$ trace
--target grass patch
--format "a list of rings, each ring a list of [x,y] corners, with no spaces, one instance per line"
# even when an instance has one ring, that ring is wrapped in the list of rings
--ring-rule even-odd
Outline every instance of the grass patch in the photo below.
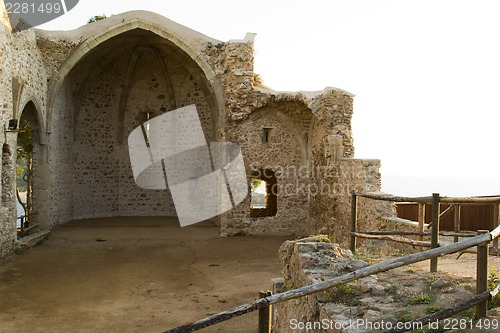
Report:
[[[351,306],[357,306],[361,304],[361,303],[357,298],[361,293],[358,287],[347,284],[341,284],[331,290],[324,291],[325,301],[330,302],[343,304]]]
[[[396,316],[398,321],[401,322],[410,322],[414,319],[408,311],[398,311],[400,312],[396,312]]]
[[[397,291],[397,287],[394,285],[391,286],[384,289],[384,290],[387,294],[394,295],[395,295]]]
[[[408,273],[414,273],[418,270],[416,268],[412,266],[408,266],[405,271]]]
[[[372,265],[376,263],[377,262],[369,257],[367,252],[362,250],[357,250],[355,254],[354,252],[354,257],[355,259],[364,261],[369,264],[367,265]]]
[[[439,306],[430,306],[432,307],[427,307],[425,310],[426,314],[430,314],[438,312],[442,310],[443,310],[443,308]]]
[[[412,305],[430,304],[433,303],[435,301],[435,297],[434,296],[430,296],[425,294],[422,294],[418,296],[412,297],[407,304]]]
[[[331,238],[327,235],[322,234],[320,235],[315,235],[312,237],[315,242],[332,243],[332,242]]]

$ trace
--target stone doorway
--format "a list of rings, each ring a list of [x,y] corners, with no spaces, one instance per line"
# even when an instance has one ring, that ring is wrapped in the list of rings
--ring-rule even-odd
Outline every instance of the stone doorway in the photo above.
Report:
[[[41,177],[38,173],[40,164],[42,159],[42,147],[40,143],[39,128],[39,123],[37,117],[37,109],[33,102],[28,102],[22,111],[17,132],[16,163],[16,190],[17,212],[16,226],[18,237],[23,237],[29,234],[40,225],[36,223],[37,217],[37,208],[39,205],[37,195],[39,192],[37,186]]]

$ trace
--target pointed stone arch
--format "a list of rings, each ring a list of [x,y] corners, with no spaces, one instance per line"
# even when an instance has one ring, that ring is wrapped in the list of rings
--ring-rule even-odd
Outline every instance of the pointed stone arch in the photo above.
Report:
[[[214,96],[213,106],[217,109],[219,116],[224,114],[225,105],[222,85],[217,78],[214,70],[202,53],[206,43],[210,43],[214,41],[203,35],[167,19],[160,16],[159,17],[163,24],[151,22],[145,18],[137,17],[138,16],[147,16],[153,13],[147,13],[139,12],[137,16],[132,16],[121,20],[116,24],[109,28],[91,35],[75,48],[59,68],[51,77],[48,91],[47,108],[47,119],[46,124],[47,132],[51,133],[51,123],[54,104],[60,89],[66,77],[77,64],[93,50],[103,43],[115,37],[127,32],[138,29],[150,32],[172,43],[192,59],[196,63],[203,73],[211,91],[211,95]],[[182,36],[183,31],[187,37]],[[121,17],[117,17],[113,20],[117,20]]]

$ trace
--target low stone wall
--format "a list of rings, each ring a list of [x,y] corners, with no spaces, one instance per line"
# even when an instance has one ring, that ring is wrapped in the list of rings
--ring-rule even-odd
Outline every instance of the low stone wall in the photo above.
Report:
[[[285,302],[275,306],[275,318],[273,332],[287,333],[312,332],[318,333],[329,332],[365,332],[361,330],[348,328],[350,323],[362,320],[375,323],[380,322],[395,322],[397,319],[382,312],[372,310],[370,300],[378,305],[382,302],[391,302],[385,291],[385,287],[379,283],[375,275],[322,292]],[[284,277],[284,291],[293,289],[320,282],[340,276],[368,265],[365,261],[356,259],[351,251],[342,249],[338,244],[321,242],[322,236],[316,236],[298,240],[285,242],[280,249],[279,255]],[[354,305],[348,302],[353,298],[353,288],[364,293],[364,298],[367,302]]]

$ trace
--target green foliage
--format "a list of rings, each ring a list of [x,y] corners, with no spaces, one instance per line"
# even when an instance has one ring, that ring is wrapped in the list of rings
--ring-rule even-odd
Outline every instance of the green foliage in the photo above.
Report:
[[[330,302],[343,304],[351,306],[356,306],[360,305],[359,300],[355,297],[361,294],[360,290],[357,287],[350,284],[341,284],[332,289],[328,290],[324,292],[325,302]]]
[[[488,284],[489,290],[491,290],[495,289],[499,282],[496,270],[494,266],[492,266],[490,270],[490,272],[488,276]]]
[[[443,308],[439,306],[430,306],[432,307],[427,307],[425,310],[425,311],[427,314],[431,314],[443,310]]]
[[[408,311],[400,311],[396,313],[397,320],[400,322],[410,322],[414,319]]]
[[[414,273],[418,270],[416,268],[412,266],[409,266],[406,268],[406,272],[410,273]]]
[[[357,250],[354,254],[354,257],[355,259],[364,261],[369,264],[367,265],[372,265],[376,263],[376,261],[372,259],[368,256],[368,253],[360,249],[361,250]]]
[[[433,303],[435,301],[435,297],[423,294],[414,297],[409,300],[409,305],[429,304]]]
[[[386,287],[385,290],[386,293],[391,295],[395,295],[397,292],[397,286],[393,285],[392,286]]]
[[[22,117],[19,126],[20,130],[18,134],[17,143],[17,153],[18,159],[22,159],[26,160],[31,153],[32,155],[33,151],[32,130],[30,124]]]
[[[18,134],[17,141],[17,150],[16,173],[16,178],[17,186],[21,191],[25,191],[27,189],[27,185],[23,178],[27,170],[28,166],[28,160],[32,159],[33,149],[32,130],[29,122],[25,118],[21,118],[19,126],[20,130]]]
[[[253,83],[256,84],[262,84],[263,82],[261,75],[257,73],[253,73],[252,75]]]
[[[500,282],[498,277],[497,276],[497,272],[494,266],[492,266],[490,270],[490,272],[488,276],[488,286],[490,291],[496,288],[496,287],[499,283]],[[498,307],[500,307],[500,295],[497,294],[489,303],[488,301],[488,308],[490,309]]]
[[[315,235],[313,236],[313,240],[316,242],[331,243],[333,243],[332,242],[331,238],[327,235],[320,234],[322,235]]]
[[[92,18],[89,19],[87,23],[89,24],[95,22],[106,19],[107,17],[107,15],[105,14],[100,14],[102,15],[97,15],[92,17]]]
[[[262,179],[254,178],[252,178],[251,181],[251,190],[254,191],[260,186],[263,181]]]
[[[475,307],[471,307],[463,312],[463,314],[462,318],[466,320],[474,320],[476,316]]]

